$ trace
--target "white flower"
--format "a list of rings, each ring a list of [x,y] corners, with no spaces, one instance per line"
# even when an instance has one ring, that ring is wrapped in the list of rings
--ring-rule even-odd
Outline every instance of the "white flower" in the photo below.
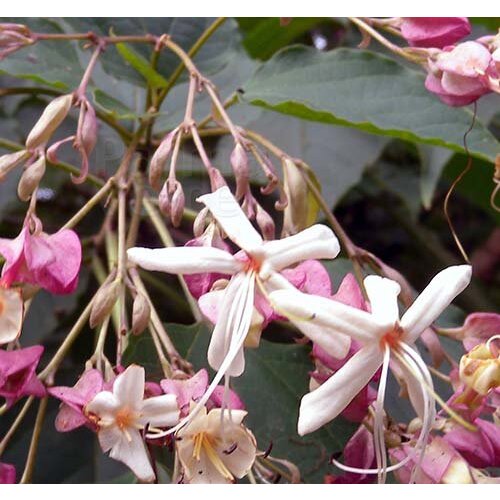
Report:
[[[280,240],[264,241],[244,214],[238,203],[227,187],[222,187],[213,193],[202,196],[197,200],[205,204],[228,237],[244,251],[234,255],[214,247],[178,247],[158,249],[132,248],[127,251],[129,260],[148,270],[182,274],[207,273],[219,273],[233,275],[224,292],[219,317],[214,329],[208,352],[208,362],[218,372],[204,397],[199,403],[199,407],[203,406],[213,390],[223,376],[239,376],[244,370],[244,354],[243,345],[252,324],[255,294],[258,289],[265,297],[273,290],[284,288],[295,288],[278,272],[287,267],[308,259],[334,258],[339,252],[339,243],[332,231],[324,225],[315,225],[295,235]],[[342,358],[347,354],[350,344],[350,338],[303,321],[299,326],[304,333],[335,357]]]
[[[236,478],[241,478],[245,476],[253,465],[256,455],[256,442],[254,436],[241,422],[248,412],[240,410],[224,411],[220,409],[213,409],[208,413],[204,407],[189,424],[176,433],[176,447],[179,459],[183,467],[184,475],[183,482],[193,483],[231,483]]]
[[[97,417],[96,422],[99,428],[98,436],[101,447],[104,452],[111,450],[110,457],[122,462],[128,466],[142,482],[152,482],[155,477],[141,432],[146,426],[161,427],[174,426],[179,420],[179,410],[175,395],[171,394],[144,399],[145,375],[144,368],[136,365],[131,365],[115,379],[113,386],[113,392],[104,391],[97,394],[91,402],[86,405],[85,410],[86,414]]]
[[[394,281],[376,276],[368,276],[364,281],[371,307],[370,313],[321,297],[307,295],[297,291],[279,290],[270,294],[271,301],[292,318],[303,318],[320,327],[325,326],[349,336],[363,344],[362,348],[339,370],[317,389],[304,396],[301,403],[297,432],[302,435],[315,431],[339,415],[382,366],[382,372],[375,409],[375,443],[377,451],[377,469],[362,471],[367,473],[391,471],[394,467],[387,468],[383,432],[383,405],[389,361],[397,362],[399,374],[404,378],[413,407],[423,422],[417,449],[424,447],[434,419],[435,407],[434,393],[431,376],[425,364],[413,345],[424,330],[431,325],[458,294],[470,283],[471,267],[467,265],[450,267],[438,273],[399,320],[397,297],[401,287]],[[359,470],[342,467],[355,473]]]

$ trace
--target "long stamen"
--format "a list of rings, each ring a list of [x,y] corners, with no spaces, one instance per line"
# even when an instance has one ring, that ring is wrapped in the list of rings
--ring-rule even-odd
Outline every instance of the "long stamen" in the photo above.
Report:
[[[418,353],[401,341],[400,346],[405,352],[399,358],[398,353],[395,353],[400,361],[412,374],[421,385],[422,389],[422,394],[424,401],[424,415],[420,434],[414,449],[417,456],[416,464],[412,471],[410,479],[410,483],[414,483],[418,472],[420,471],[433,422],[435,419],[435,408],[434,399],[430,398],[425,386],[427,385],[432,387],[432,379],[428,370],[424,362],[420,363],[421,359]]]
[[[198,402],[189,415],[182,420],[175,426],[159,434],[146,435],[149,438],[160,438],[172,434],[189,423],[205,405],[208,400],[230,366],[242,346],[250,328],[253,309],[255,286],[255,273],[249,273],[242,285],[245,291],[242,303],[241,314],[235,316],[240,318],[240,322],[236,331],[234,343],[231,347],[210,385],[203,396]]]
[[[376,402],[377,407],[375,412],[374,427],[377,433],[376,439],[378,438],[380,454],[380,457],[382,461],[380,473],[378,475],[378,483],[384,483],[386,479],[387,460],[385,442],[383,416],[384,418],[384,401],[387,382],[388,372],[390,357],[390,349],[387,344],[385,347],[384,357]],[[377,464],[380,469],[380,463]]]
[[[432,384],[430,385],[424,381],[425,387],[430,394],[439,405],[449,414],[451,418],[464,427],[472,432],[476,432],[477,428],[469,422],[464,419],[451,408],[448,405],[434,390]],[[419,356],[417,356],[418,360],[414,360],[417,362],[423,363]]]

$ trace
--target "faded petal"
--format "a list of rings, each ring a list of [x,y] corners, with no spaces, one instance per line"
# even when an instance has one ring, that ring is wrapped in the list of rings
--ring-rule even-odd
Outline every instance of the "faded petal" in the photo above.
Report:
[[[432,324],[453,300],[458,295],[466,288],[470,281],[472,273],[472,268],[468,265],[462,265],[458,266],[451,266],[442,271],[435,276],[402,317],[401,321],[401,325],[405,332],[405,340],[411,344],[419,337],[424,330]]]
[[[23,321],[24,304],[19,290],[0,287],[0,345],[14,341],[20,335],[22,327]]]
[[[241,248],[247,251],[250,251],[262,245],[263,240],[246,216],[227,186],[225,186],[212,193],[201,196],[196,201],[205,204],[229,238]]]
[[[338,416],[354,398],[369,382],[382,363],[383,355],[378,345],[370,345],[364,347],[359,351],[338,371],[316,390],[305,395],[301,402],[298,426],[298,434],[303,435],[315,431]]]
[[[177,247],[154,249],[135,247],[127,251],[128,259],[132,262],[139,265],[147,270],[154,271],[159,271],[176,274],[212,273],[233,274],[241,269],[241,263],[237,262],[231,254],[217,248],[209,247]]]

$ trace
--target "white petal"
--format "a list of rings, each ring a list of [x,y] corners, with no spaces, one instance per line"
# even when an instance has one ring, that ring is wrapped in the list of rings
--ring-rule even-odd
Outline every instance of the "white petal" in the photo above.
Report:
[[[134,409],[140,411],[143,403],[145,382],[145,371],[143,367],[136,365],[130,365],[124,372],[117,377],[113,385],[113,392],[117,400],[123,405],[130,409]]]
[[[220,188],[214,193],[203,195],[196,200],[206,205],[214,217],[231,240],[244,250],[250,251],[262,245],[262,238],[245,215],[240,206],[230,191],[228,187],[225,186]]]
[[[233,277],[224,292],[224,296],[217,322],[213,331],[208,351],[208,360],[210,365],[214,370],[218,370],[224,361],[238,332],[238,328],[248,315],[253,313],[253,296],[250,307],[248,307],[249,278],[245,273],[240,273]],[[239,376],[244,370],[244,351],[242,347],[235,356],[234,360],[231,364],[226,373],[231,376]]]
[[[401,321],[401,325],[405,331],[405,339],[407,343],[413,343],[421,334],[424,330],[432,324],[453,300],[453,299],[465,289],[470,282],[472,273],[472,269],[470,265],[450,266],[435,276],[402,317]]]
[[[256,456],[256,440],[252,433],[243,426],[239,425],[235,425],[228,428],[223,441],[219,441],[216,451],[224,464],[236,478],[243,478],[248,472],[254,463]],[[226,452],[231,449],[234,449],[229,453]]]
[[[139,480],[146,482],[150,482],[154,481],[155,477],[143,440],[139,432],[135,429],[129,429],[128,436],[122,433],[122,437],[113,447],[110,453],[110,457],[114,459],[122,462],[129,467]]]
[[[377,344],[364,347],[359,351],[338,371],[317,389],[302,398],[298,426],[298,434],[303,435],[315,431],[338,416],[361,390],[368,383],[382,363],[383,354]]]
[[[392,280],[378,276],[371,275],[364,278],[364,283],[371,307],[371,314],[383,323],[392,326],[399,320],[399,311],[397,298],[401,290],[400,285],[396,282]]]
[[[264,258],[266,258],[266,262],[272,266],[275,270],[281,270],[295,263],[310,259],[331,259],[337,256],[340,250],[339,243],[336,237],[331,229],[324,225],[317,224],[306,229],[294,235],[278,240],[263,243]]]
[[[91,413],[96,415],[102,419],[113,419],[116,412],[120,407],[120,403],[117,399],[114,394],[108,391],[102,391],[95,396],[85,407],[85,413]]]
[[[291,319],[291,322],[306,336],[312,341],[317,344],[330,355],[338,359],[343,359],[348,354],[351,342],[350,337],[337,332],[337,330],[324,326],[319,326],[311,322],[303,321],[298,321]]]
[[[174,274],[190,274],[212,272],[216,272],[224,274],[232,274],[236,272],[241,268],[242,264],[235,259],[230,253],[214,247],[173,247],[169,248],[153,249],[138,247],[134,247],[127,251],[129,261],[139,265],[146,270],[155,271],[161,271]]]
[[[177,397],[173,394],[168,394],[149,398],[143,401],[139,423],[143,425],[149,424],[155,427],[169,427],[178,423],[180,414],[179,408],[177,404]]]
[[[99,442],[103,452],[107,452],[114,446],[123,438],[123,434],[118,427],[114,426],[110,426],[108,427],[104,427],[99,430],[98,435]]]
[[[346,335],[362,342],[374,342],[386,331],[387,325],[382,324],[369,313],[323,297],[306,294],[298,291],[286,290],[279,290],[271,293],[269,297],[273,307],[277,312],[286,316],[293,322],[307,322],[320,327],[326,327],[340,334]]]

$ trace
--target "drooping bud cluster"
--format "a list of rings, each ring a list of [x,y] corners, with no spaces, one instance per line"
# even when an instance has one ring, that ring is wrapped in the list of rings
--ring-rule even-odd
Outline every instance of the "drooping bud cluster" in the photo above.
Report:
[[[0,61],[9,55],[21,49],[26,46],[31,45],[35,41],[29,28],[25,25],[12,23],[0,23]]]

